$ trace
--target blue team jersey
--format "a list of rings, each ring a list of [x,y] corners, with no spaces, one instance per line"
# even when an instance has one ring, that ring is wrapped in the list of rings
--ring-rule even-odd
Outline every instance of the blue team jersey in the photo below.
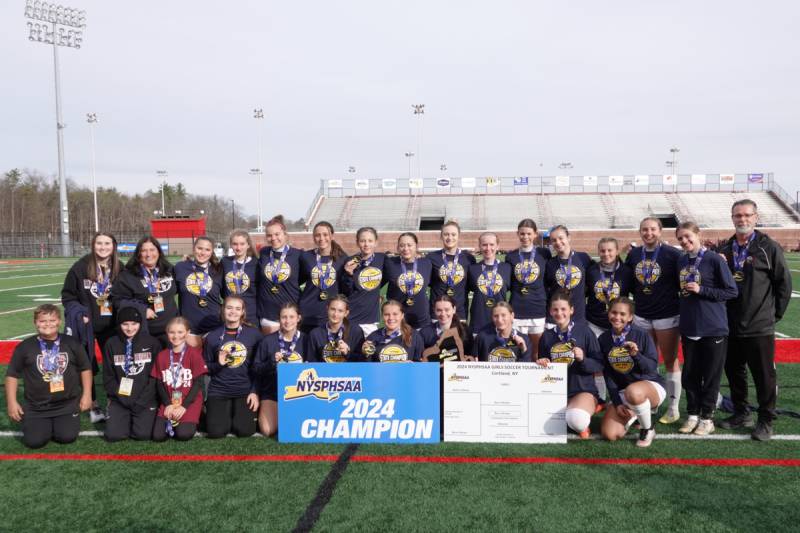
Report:
[[[506,255],[505,260],[511,267],[512,273],[510,287],[511,294],[510,301],[515,312],[515,319],[537,319],[546,317],[547,296],[544,284],[546,265],[551,256],[549,249],[535,247],[529,252],[523,252],[518,249],[510,252]]]
[[[427,289],[430,282],[432,269],[431,262],[425,257],[416,259],[416,273],[414,269],[414,262],[407,263],[403,262],[400,257],[389,257],[384,263],[384,275],[388,282],[387,299],[393,299],[401,303],[406,321],[412,328],[419,328],[430,323],[430,306],[427,294]]]

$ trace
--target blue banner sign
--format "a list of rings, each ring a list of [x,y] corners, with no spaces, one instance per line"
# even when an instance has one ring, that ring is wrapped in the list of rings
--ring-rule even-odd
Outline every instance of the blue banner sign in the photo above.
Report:
[[[422,363],[395,364],[357,363],[278,364],[278,437],[280,442],[381,443],[435,443],[440,441],[439,384],[439,365]]]

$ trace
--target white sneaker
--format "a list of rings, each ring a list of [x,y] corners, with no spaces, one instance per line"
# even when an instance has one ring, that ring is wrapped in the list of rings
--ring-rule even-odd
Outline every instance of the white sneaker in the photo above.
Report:
[[[93,424],[98,423],[106,419],[106,415],[100,408],[94,408],[89,411],[90,421]]]
[[[712,419],[701,419],[698,424],[694,431],[695,435],[703,436],[708,435],[714,432],[715,428],[714,423]]]
[[[698,426],[700,422],[698,415],[690,415],[687,419],[685,423],[678,430],[678,432],[684,434],[689,434],[695,431]]]
[[[663,416],[659,419],[659,423],[664,424],[671,424],[677,422],[680,418],[680,414],[678,410],[668,409]]]
[[[655,435],[655,431],[652,427],[648,429],[641,429],[640,432],[639,437],[636,443],[636,447],[649,447],[654,439]]]

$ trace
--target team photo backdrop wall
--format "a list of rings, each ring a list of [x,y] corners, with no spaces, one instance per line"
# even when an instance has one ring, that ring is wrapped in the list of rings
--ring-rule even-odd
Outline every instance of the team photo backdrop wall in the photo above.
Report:
[[[280,442],[383,443],[434,443],[440,441],[439,403],[440,399],[439,366],[434,364],[375,364],[349,363],[323,364],[278,364],[278,437]]]

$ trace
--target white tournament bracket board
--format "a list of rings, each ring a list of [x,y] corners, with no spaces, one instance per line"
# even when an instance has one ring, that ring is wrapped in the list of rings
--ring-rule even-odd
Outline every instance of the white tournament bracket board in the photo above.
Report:
[[[553,363],[546,367],[529,363],[445,362],[443,379],[444,401],[444,440],[460,442],[549,443],[567,443],[567,434],[565,416],[567,401],[567,364]]]

